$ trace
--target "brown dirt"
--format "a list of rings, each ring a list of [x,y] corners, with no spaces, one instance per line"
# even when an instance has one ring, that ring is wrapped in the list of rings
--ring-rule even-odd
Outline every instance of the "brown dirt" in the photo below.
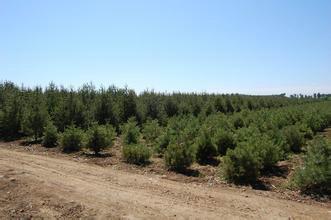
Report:
[[[306,204],[278,198],[273,192],[258,191],[234,188],[206,183],[201,183],[193,181],[175,181],[168,178],[167,174],[161,175],[150,172],[143,172],[135,173],[115,165],[108,165],[104,167],[93,164],[86,158],[75,155],[66,155],[58,154],[56,149],[33,152],[34,148],[17,148],[0,143],[0,218],[80,218],[145,219],[237,219],[331,219],[331,203],[318,203]],[[109,157],[115,160],[120,160],[115,157]],[[188,177],[189,180],[195,177]]]
[[[60,219],[67,218],[81,218],[93,215],[93,211],[86,208],[82,205],[74,201],[70,201],[59,197],[55,194],[49,193],[52,189],[39,181],[26,175],[24,171],[16,171],[15,169],[7,168],[1,168],[0,175],[0,219],[22,219],[39,218],[37,219],[54,218]]]

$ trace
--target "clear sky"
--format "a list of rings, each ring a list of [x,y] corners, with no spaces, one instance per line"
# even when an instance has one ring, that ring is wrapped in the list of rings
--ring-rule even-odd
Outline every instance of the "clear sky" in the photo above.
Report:
[[[159,91],[185,91],[258,94],[295,93],[331,92],[331,0],[137,0],[88,0],[0,0],[0,80],[9,80],[19,84],[23,83],[28,86],[47,85],[50,81],[67,86],[77,87],[91,81],[97,86],[114,84],[121,87],[127,85],[139,92],[147,88]]]

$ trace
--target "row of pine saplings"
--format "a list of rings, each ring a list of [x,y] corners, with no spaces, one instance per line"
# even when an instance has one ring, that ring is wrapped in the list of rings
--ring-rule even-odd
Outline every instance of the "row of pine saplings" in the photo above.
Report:
[[[127,123],[123,124],[118,132],[110,125],[102,125],[94,124],[86,131],[74,126],[67,127],[63,133],[58,133],[56,127],[50,123],[44,129],[43,145],[47,147],[56,146],[59,142],[64,152],[80,151],[85,146],[97,154],[114,145],[115,137],[120,136],[119,142],[122,147],[123,158],[126,162],[141,165],[150,163],[150,159],[153,154],[164,158],[165,165],[168,169],[180,172],[186,171],[195,161],[201,164],[206,164],[214,162],[220,162],[220,176],[228,181],[238,183],[243,182],[250,183],[256,181],[263,172],[272,168],[278,161],[290,159],[293,154],[303,155],[304,163],[297,171],[295,177],[295,184],[303,190],[308,190],[312,189],[324,192],[331,192],[331,159],[331,145],[322,138],[317,137],[318,132],[331,125],[330,102],[314,104],[278,109],[258,111],[229,116],[221,114],[213,115],[206,118],[199,118],[192,116],[175,117],[170,119],[166,127],[160,126],[157,120],[149,120],[139,127],[134,118],[129,119]]]

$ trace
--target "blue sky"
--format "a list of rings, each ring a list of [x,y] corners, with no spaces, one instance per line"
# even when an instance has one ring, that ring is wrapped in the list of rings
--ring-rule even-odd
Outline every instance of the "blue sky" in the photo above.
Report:
[[[139,92],[147,88],[159,91],[184,91],[258,94],[331,92],[331,0],[155,0],[103,0],[76,0],[0,0],[0,80],[8,80],[29,86],[40,85],[47,85],[50,81],[67,86],[77,87],[91,81],[96,85],[107,86],[113,84],[121,87],[127,85]]]

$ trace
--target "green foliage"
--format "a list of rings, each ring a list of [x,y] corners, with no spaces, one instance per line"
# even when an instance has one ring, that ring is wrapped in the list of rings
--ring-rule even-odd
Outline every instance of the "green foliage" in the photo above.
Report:
[[[215,107],[213,103],[208,103],[210,104],[207,104],[204,110],[205,115],[208,116],[216,112]],[[197,114],[200,113],[201,110],[200,110],[198,111],[196,112],[198,113],[194,113],[195,116],[199,115]]]
[[[328,123],[327,119],[323,117],[325,115],[322,115],[317,112],[314,112],[312,113],[306,117],[306,123],[309,128],[315,133],[319,131],[321,131],[327,127]]]
[[[174,100],[170,97],[168,98],[167,98],[164,105],[164,109],[168,117],[172,117],[178,114],[179,110],[178,106]]]
[[[193,163],[195,158],[195,154],[194,147],[192,147],[187,140],[180,140],[180,138],[176,140],[172,140],[165,152],[165,157],[164,155],[165,163],[166,167],[172,170],[178,171],[180,172],[184,171]]]
[[[202,128],[202,129],[199,136],[196,139],[195,147],[196,149],[196,159],[198,163],[203,164],[208,163],[212,158],[212,157],[216,155],[216,149],[215,144],[214,144],[209,130],[205,128]]]
[[[26,120],[25,126],[25,130],[27,134],[32,134],[36,140],[41,137],[44,131],[44,129],[48,122],[49,118],[45,100],[44,99],[41,92],[41,88],[36,88],[32,97],[31,104],[29,107],[29,109]]]
[[[71,90],[68,95],[67,99],[63,100],[65,101],[66,114],[65,116],[66,124],[73,124],[81,128],[86,128],[88,127],[90,122],[88,121],[87,117],[87,113],[84,109],[85,105],[84,107],[83,99],[75,94],[75,91]]]
[[[300,152],[302,147],[304,144],[305,143],[304,134],[301,133],[299,127],[295,125],[294,125],[286,127],[284,130],[283,130],[286,142],[289,148],[292,152]]]
[[[198,135],[201,124],[200,124],[199,120],[191,115],[188,116],[176,117],[170,119],[168,123],[168,128],[173,131],[172,132],[175,136],[183,138],[191,144],[193,144],[195,139]]]
[[[166,129],[157,139],[155,149],[156,153],[163,155],[165,151],[170,143],[171,140],[173,136],[176,136],[173,133],[174,131],[170,129]]]
[[[83,131],[81,129],[74,126],[70,126],[66,128],[62,135],[61,142],[63,149],[64,152],[73,152],[81,150],[82,147],[84,142],[85,135]]]
[[[254,124],[252,124],[248,127],[246,127],[236,130],[235,135],[236,139],[236,143],[247,142],[253,138],[251,137],[255,137],[257,136],[261,133],[257,126]]]
[[[151,156],[151,152],[150,152],[149,148],[144,145],[136,144],[132,145],[127,145],[123,146],[123,157],[126,162],[135,164],[140,165],[146,164],[148,163]]]
[[[279,146],[274,143],[272,139],[271,138],[263,134],[258,135],[260,136],[256,136],[247,142],[247,144],[250,144],[254,150],[258,155],[259,159],[261,163],[261,169],[268,169],[275,165],[282,157],[282,152]]]
[[[310,127],[308,126],[306,125],[308,124],[302,123],[298,123],[295,125],[297,125],[300,132],[306,140],[307,139],[313,139],[314,135],[314,134]]]
[[[280,148],[266,135],[257,132],[253,134],[247,131],[240,134],[251,134],[247,138],[240,138],[245,141],[239,142],[237,147],[234,150],[230,149],[228,150],[226,155],[223,160],[223,164],[221,166],[222,173],[225,178],[230,181],[237,183],[241,182],[243,183],[247,183],[256,181],[259,176],[261,171],[267,169],[271,168],[282,157]],[[254,128],[249,128],[250,130],[254,131]]]
[[[165,112],[163,112],[164,109],[157,94],[153,91],[149,92],[151,93],[145,92],[142,94],[143,102],[145,107],[144,110],[145,116],[146,118],[154,120],[155,119],[159,119],[159,121],[162,121],[164,116]]]
[[[192,116],[187,115],[189,116],[172,117],[174,118],[169,119],[167,127],[164,130],[161,134],[157,139],[155,150],[157,153],[163,155],[171,141],[185,140],[185,141],[189,145],[193,145],[196,137],[198,136],[199,132],[199,122],[197,118]]]
[[[140,136],[140,130],[135,119],[134,118],[130,118],[127,123],[122,126],[122,133],[124,144],[136,144],[139,142]]]
[[[227,97],[225,103],[227,112],[232,113],[234,112],[234,108],[230,99],[228,98]]]
[[[233,125],[235,129],[237,129],[241,128],[245,126],[245,123],[241,116],[237,115],[233,118]]]
[[[23,118],[24,114],[23,109],[23,101],[21,96],[17,94],[9,94],[3,102],[2,107],[1,105],[2,110],[1,121],[1,135],[4,139],[8,140],[20,136],[20,134],[22,130]]]
[[[43,143],[42,141],[43,146],[48,147],[55,147],[57,145],[58,137],[58,133],[57,128],[52,124],[54,123],[48,122],[47,126],[45,127],[44,132]]]
[[[235,145],[235,141],[233,133],[229,131],[227,131],[223,129],[219,129],[216,133],[214,139],[215,144],[217,149],[218,154],[222,155],[223,156],[225,155],[228,149],[234,149]]]
[[[324,193],[331,194],[331,145],[326,142],[322,137],[318,137],[311,142],[308,147],[307,152],[304,158],[304,162],[303,167],[300,168],[299,167],[294,176],[294,181],[295,185],[299,187],[303,192],[311,192]]]
[[[87,146],[97,154],[101,151],[113,145],[113,141],[116,135],[115,129],[110,125],[99,125],[95,124],[88,130],[87,135],[88,142],[87,140]]]
[[[162,129],[159,125],[157,120],[148,120],[143,126],[142,132],[143,136],[148,143],[155,143],[157,139],[161,134],[162,133]]]
[[[101,89],[101,93],[99,98],[97,99],[96,104],[95,117],[99,124],[104,124],[102,125],[109,123],[114,126],[117,127],[119,126],[119,113],[111,94]]]
[[[233,130],[232,123],[230,122],[229,117],[221,113],[215,113],[217,114],[213,114],[205,118],[203,122],[203,125],[209,128],[211,133],[211,135],[215,136],[216,133],[221,129],[223,129],[229,131]],[[198,122],[199,126],[201,126],[201,122]]]
[[[136,95],[134,91],[126,88],[123,91],[121,99],[122,101],[122,106],[121,110],[122,116],[122,121],[124,122],[126,121],[130,119],[128,118],[135,117],[137,114],[137,106]]]
[[[325,112],[324,119],[327,126],[331,126],[331,112]],[[330,96],[330,100],[331,102],[331,98]]]
[[[218,112],[226,113],[226,108],[225,103],[223,99],[224,98],[218,97],[217,97],[215,101],[215,110]]]
[[[2,110],[0,110],[0,135],[0,139],[3,139],[1,137],[3,137],[4,131],[4,121],[3,117],[4,119],[4,114]]]
[[[223,157],[223,161],[220,167],[222,175],[227,181],[238,183],[247,183],[256,181],[256,180],[260,174],[261,162],[257,154],[250,145],[242,145],[244,146],[239,146],[234,149],[228,149],[226,156]]]
[[[330,115],[324,110],[327,100],[310,97],[294,96],[290,99],[282,95],[276,96],[247,96],[235,94],[225,95],[198,93],[174,93],[170,94],[151,91],[145,91],[138,95],[133,91],[127,88],[122,89],[114,86],[97,89],[91,84],[85,84],[80,88],[76,90],[58,87],[52,82],[43,91],[41,88],[33,89],[17,86],[10,82],[0,82],[0,108],[2,112],[0,130],[2,138],[15,138],[24,135],[40,136],[45,125],[43,118],[46,111],[59,131],[63,132],[66,127],[72,124],[85,130],[89,128],[92,122],[96,121],[100,124],[110,123],[119,131],[120,126],[131,117],[135,117],[141,126],[148,118],[157,119],[161,126],[165,126],[170,118],[178,116],[180,117],[192,115],[201,122],[207,117],[217,118],[215,112],[221,112],[228,116],[234,114],[236,128],[242,127],[241,118],[245,122],[245,126],[254,119],[239,114],[241,119],[236,119],[236,112],[250,110],[258,111],[263,108],[274,109],[271,114],[275,116],[276,108],[286,106],[287,109],[278,111],[279,115],[273,122],[278,128],[294,124],[299,120],[304,121],[313,132],[319,131],[331,122]],[[300,108],[309,106],[308,111],[303,112],[294,107],[309,102]],[[38,119],[35,123],[32,118]],[[41,123],[43,126],[36,125]]]

